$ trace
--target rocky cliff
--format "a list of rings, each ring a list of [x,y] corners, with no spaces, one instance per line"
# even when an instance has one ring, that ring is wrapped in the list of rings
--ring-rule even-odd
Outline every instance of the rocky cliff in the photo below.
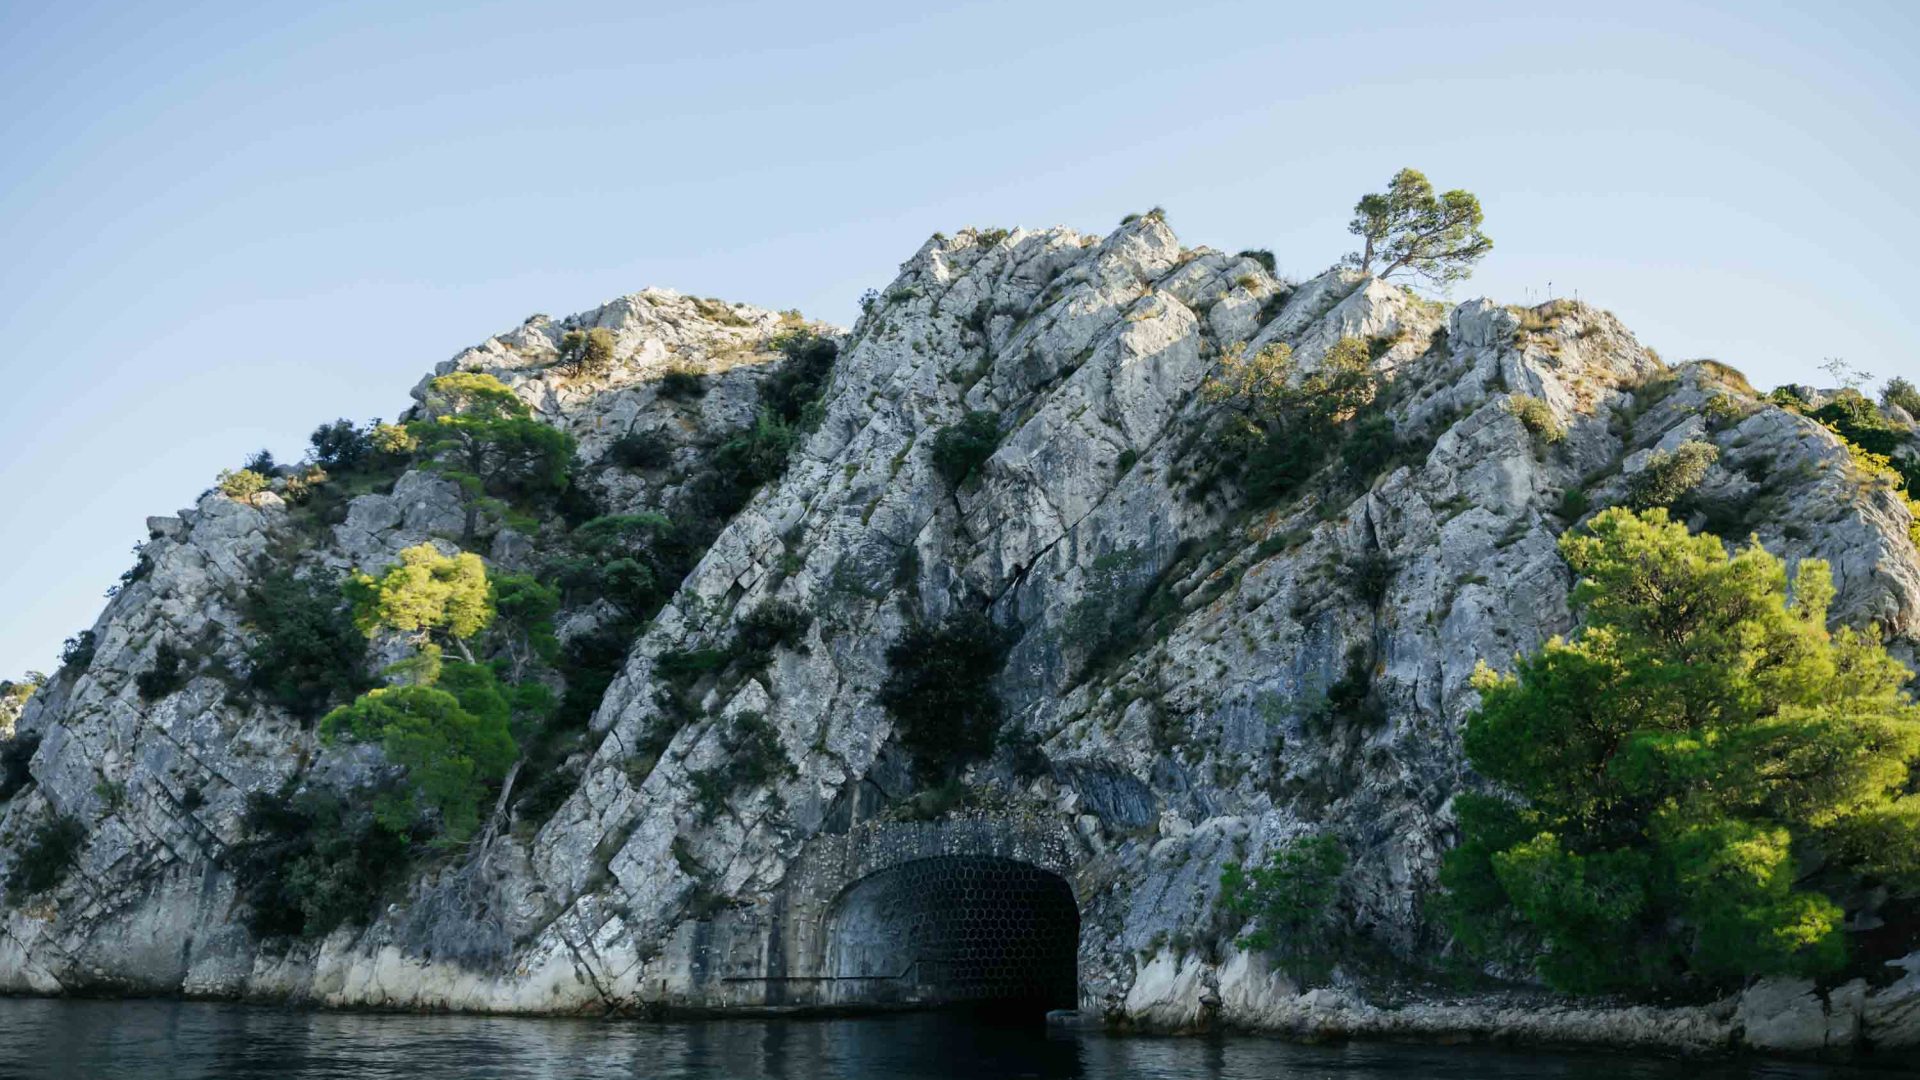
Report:
[[[445,474],[410,468],[320,513],[268,493],[242,501],[214,491],[177,516],[152,518],[139,566],[92,627],[92,642],[28,701],[12,747],[28,764],[0,819],[0,869],[11,869],[49,821],[80,823],[72,870],[48,891],[12,896],[0,928],[0,987],[25,992],[127,991],[507,1012],[846,1004],[833,941],[862,882],[930,858],[991,857],[1039,867],[1069,883],[1078,910],[1077,993],[1083,1013],[1165,1029],[1224,1023],[1291,1030],[1461,1033],[1705,1047],[1740,1043],[1804,1050],[1920,1047],[1920,960],[1833,988],[1773,981],[1716,1006],[1664,1009],[1568,1003],[1525,991],[1454,993],[1432,988],[1449,943],[1425,913],[1458,792],[1473,784],[1458,737],[1478,660],[1501,664],[1570,629],[1570,575],[1554,541],[1685,443],[1719,450],[1686,504],[1696,526],[1833,564],[1837,621],[1879,627],[1910,666],[1920,637],[1920,561],[1907,502],[1862,472],[1833,431],[1758,396],[1735,371],[1709,362],[1667,366],[1605,311],[1564,302],[1516,310],[1478,299],[1449,309],[1350,271],[1285,282],[1260,257],[1184,248],[1155,214],[1100,238],[1058,229],[935,236],[847,332],[785,469],[711,530],[687,575],[633,637],[588,722],[540,778],[550,807],[509,799],[486,842],[421,858],[381,910],[314,941],[256,940],[229,851],[246,840],[248,796],[317,785],[347,791],[384,767],[375,749],[319,739],[310,720],[249,693],[249,593],[266,574],[376,571],[418,542],[465,543],[500,570],[536,570],[584,512],[562,508],[472,529],[467,492]],[[539,316],[439,367],[494,375],[579,445],[573,487],[595,513],[687,515],[715,445],[753,424],[765,388],[795,362],[767,345],[798,318],[650,289],[559,323]],[[1225,354],[1284,342],[1308,372],[1342,340],[1361,340],[1383,385],[1366,452],[1335,459],[1285,499],[1256,503],[1205,468],[1214,435],[1200,388]],[[896,641],[974,612],[1001,629],[1004,661],[988,677],[1004,713],[995,749],[934,790],[916,776],[881,697]],[[1237,928],[1214,910],[1221,869],[1309,831],[1337,836],[1351,857],[1338,902],[1350,952],[1316,989],[1230,945]],[[934,449],[968,415],[992,417],[990,452],[957,483]],[[773,606],[805,613],[804,627],[748,662],[737,660],[742,621]],[[558,363],[565,331],[610,329],[612,368],[573,376]],[[184,677],[155,698],[136,684],[164,642],[191,647]],[[555,622],[563,645],[608,622],[606,602],[571,596]],[[704,394],[665,392],[694,377]],[[685,657],[718,658],[690,676]]]

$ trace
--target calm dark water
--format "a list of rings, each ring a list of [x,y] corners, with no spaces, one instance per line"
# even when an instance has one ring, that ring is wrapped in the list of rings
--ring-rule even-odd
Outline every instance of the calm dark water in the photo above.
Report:
[[[312,1078],[446,1080],[450,1078],[710,1080],[858,1078],[1088,1078],[1094,1080],[1333,1078],[1340,1080],[1792,1080],[1885,1079],[1887,1072],[1765,1062],[1703,1064],[1616,1056],[1358,1043],[1334,1046],[1301,1046],[1264,1038],[1154,1039],[1049,1033],[1042,1028],[993,1025],[951,1014],[910,1014],[854,1019],[734,1020],[678,1023],[336,1013],[162,1001],[103,1002],[0,999],[0,1078]]]

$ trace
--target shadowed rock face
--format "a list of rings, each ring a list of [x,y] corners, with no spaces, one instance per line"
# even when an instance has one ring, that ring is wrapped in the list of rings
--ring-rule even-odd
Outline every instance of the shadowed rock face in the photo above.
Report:
[[[798,976],[827,972],[834,897],[900,895],[860,845],[898,843],[922,805],[876,694],[889,672],[886,650],[913,621],[985,610],[1013,642],[993,686],[1006,706],[999,751],[965,770],[935,858],[1011,860],[1057,878],[1078,898],[1077,993],[1082,1007],[1142,1024],[1181,1027],[1217,1019],[1285,1029],[1469,1032],[1511,1027],[1541,1037],[1705,1046],[1737,1039],[1734,1010],[1612,1011],[1535,1003],[1380,1011],[1366,1001],[1392,981],[1309,992],[1227,944],[1238,930],[1213,913],[1220,868],[1311,829],[1337,834],[1352,857],[1339,908],[1381,963],[1420,970],[1446,945],[1423,914],[1441,852],[1453,841],[1452,795],[1474,783],[1458,747],[1475,662],[1503,663],[1572,628],[1556,537],[1587,511],[1619,500],[1652,453],[1703,438],[1721,451],[1698,492],[1735,527],[1784,555],[1833,563],[1838,621],[1878,624],[1910,663],[1920,624],[1920,567],[1904,502],[1853,475],[1842,442],[1709,364],[1668,368],[1607,313],[1574,304],[1519,315],[1483,299],[1448,309],[1346,271],[1281,282],[1254,259],[1186,248],[1153,216],[1099,238],[1060,229],[935,237],[844,336],[815,428],[776,481],[729,522],[633,648],[597,711],[558,812],[421,876],[373,923],[306,946],[251,941],[220,854],[237,839],[245,796],[295,780],[344,787],[384,767],[374,751],[323,745],[293,716],[228,693],[221,670],[243,671],[249,637],[239,600],[267,566],[376,569],[406,546],[459,531],[459,489],[423,472],[355,500],[340,523],[315,532],[270,496],[251,506],[213,493],[188,512],[150,521],[149,570],[107,605],[91,664],[57,674],[18,721],[41,740],[28,786],[0,817],[0,868],[51,814],[76,816],[89,831],[75,874],[0,921],[0,987],[45,992],[100,987],[378,1005],[531,1011],[790,1004]],[[782,316],[651,289],[561,323],[538,317],[439,366],[493,373],[581,444],[582,482],[610,512],[672,511],[713,444],[752,422]],[[1378,472],[1251,512],[1230,488],[1197,498],[1188,479],[1209,453],[1197,390],[1227,348],[1286,343],[1309,370],[1344,336],[1370,342],[1398,452]],[[806,637],[745,678],[701,685],[691,720],[664,714],[655,665],[668,652],[723,646],[741,616],[777,600],[813,614]],[[1920,1043],[1912,979],[1815,1000],[1824,1045]],[[744,712],[764,715],[792,769],[701,814],[696,781],[733,754],[729,726]],[[955,489],[931,464],[935,436],[972,410],[998,413],[1003,437],[974,479]],[[179,691],[148,703],[132,687],[161,639],[195,642],[206,660]],[[567,327],[612,329],[615,370],[578,380],[551,366]],[[507,570],[533,566],[560,524],[497,531],[481,553]],[[610,447],[631,432],[657,433],[668,463],[638,470],[611,464]],[[1357,671],[1369,690],[1365,715],[1328,715],[1326,691]],[[1541,400],[1566,436],[1548,444],[1516,416],[1515,396]],[[658,393],[664,372],[708,371],[704,396],[678,401]],[[590,632],[604,613],[591,603],[561,612],[562,634]],[[1801,999],[1783,990],[1748,1013],[1775,1017]],[[635,763],[662,730],[671,736],[650,768]]]

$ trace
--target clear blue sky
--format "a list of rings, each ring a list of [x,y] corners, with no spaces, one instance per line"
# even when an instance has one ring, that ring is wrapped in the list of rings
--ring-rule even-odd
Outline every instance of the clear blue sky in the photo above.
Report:
[[[1283,272],[1308,276],[1340,256],[1351,203],[1405,164],[1481,196],[1496,250],[1456,298],[1572,292],[1614,310],[1670,359],[1712,355],[1742,367],[1761,385],[1811,377],[1822,356],[1841,356],[1878,375],[1920,373],[1920,314],[1909,264],[1920,246],[1914,179],[1920,172],[1920,4],[1627,3],[1559,4],[874,3],[332,3],[295,16],[288,4],[0,2],[0,411],[0,676],[52,665],[61,638],[90,624],[150,514],[173,512],[256,446],[294,457],[318,421],[393,415],[428,366],[536,311],[567,314],[652,283],[849,322],[860,290],[882,284],[929,233],[976,224],[1110,228],[1123,213],[1161,204],[1186,243],[1274,249]]]

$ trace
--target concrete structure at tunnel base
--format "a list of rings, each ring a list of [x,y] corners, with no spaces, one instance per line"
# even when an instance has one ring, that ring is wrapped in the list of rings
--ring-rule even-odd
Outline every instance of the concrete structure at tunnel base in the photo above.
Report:
[[[667,940],[658,969],[672,973],[643,989],[647,1003],[678,1009],[853,1010],[1012,999],[1043,1008],[1075,1006],[1080,905],[1073,893],[1076,846],[1067,831],[1054,824],[975,815],[936,822],[871,822],[812,837],[791,865],[782,888],[763,903],[724,910],[710,920],[683,922]]]

